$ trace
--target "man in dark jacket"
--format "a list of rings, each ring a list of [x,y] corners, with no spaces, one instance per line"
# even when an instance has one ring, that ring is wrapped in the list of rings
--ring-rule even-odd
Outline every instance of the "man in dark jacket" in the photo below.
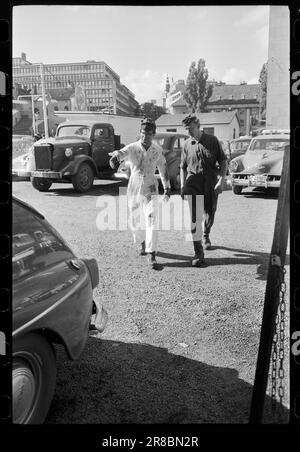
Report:
[[[191,229],[195,253],[195,256],[192,262],[192,266],[201,266],[204,262],[204,255],[203,246],[206,250],[211,248],[211,244],[209,236],[211,228],[214,222],[218,196],[223,191],[227,169],[227,158],[217,138],[200,130],[200,122],[196,115],[190,115],[184,118],[182,122],[190,137],[185,143],[182,151],[180,168],[181,188],[181,195],[184,200],[184,195],[188,195],[191,218]],[[203,236],[203,245],[202,244],[202,219],[204,224]]]

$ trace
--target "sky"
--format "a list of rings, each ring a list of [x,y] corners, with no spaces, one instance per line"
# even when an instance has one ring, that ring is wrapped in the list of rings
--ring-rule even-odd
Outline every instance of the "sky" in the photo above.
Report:
[[[191,62],[205,59],[210,79],[235,84],[245,81],[249,84],[258,82],[259,74],[263,64],[267,61],[268,45],[269,6],[236,6],[119,6],[115,5],[87,6],[26,5],[13,7],[13,57],[19,57],[23,51],[30,63],[60,63],[83,62],[88,60],[105,61],[120,77],[121,83],[127,86],[135,95],[136,100],[141,103],[155,98],[160,106],[167,73],[171,82],[181,79],[186,80]]]

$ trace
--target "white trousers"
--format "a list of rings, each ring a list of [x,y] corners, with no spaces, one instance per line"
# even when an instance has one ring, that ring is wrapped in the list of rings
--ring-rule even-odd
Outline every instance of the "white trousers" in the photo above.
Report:
[[[199,241],[202,239],[204,222],[203,215],[204,217],[204,195],[186,195],[185,197],[188,201],[189,208],[191,221],[191,232],[193,241]]]
[[[143,196],[141,195],[137,204],[130,206],[130,216],[129,214],[130,227],[132,231],[134,243],[140,244],[145,240],[145,251],[148,253],[157,251],[158,233],[157,228],[158,206],[158,195],[155,194],[150,197]]]

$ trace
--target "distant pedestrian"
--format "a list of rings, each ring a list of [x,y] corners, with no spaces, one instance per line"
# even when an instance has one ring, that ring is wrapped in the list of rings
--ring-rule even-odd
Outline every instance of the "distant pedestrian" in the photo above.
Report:
[[[196,115],[190,114],[181,121],[191,137],[185,141],[181,157],[180,173],[181,183],[181,196],[190,195],[188,196],[191,219],[191,229],[195,254],[192,264],[194,266],[201,266],[204,262],[204,253],[203,246],[206,250],[211,248],[210,233],[214,220],[217,205],[218,195],[223,191],[227,169],[227,158],[217,138],[213,135],[207,134],[200,130],[200,122]]]
[[[158,191],[158,183],[155,174],[156,168],[158,168],[164,189],[164,199],[168,200],[170,196],[170,185],[166,162],[162,148],[158,145],[153,143],[152,140],[155,135],[156,129],[155,122],[149,119],[144,119],[141,124],[140,135],[140,139],[136,142],[130,144],[118,151],[114,151],[111,155],[110,164],[112,168],[116,167],[118,163],[124,161],[129,163],[131,171],[127,190],[130,224],[133,234],[134,242],[139,245],[139,250],[141,255],[148,254],[150,266],[154,269],[157,269],[156,255],[157,249]]]

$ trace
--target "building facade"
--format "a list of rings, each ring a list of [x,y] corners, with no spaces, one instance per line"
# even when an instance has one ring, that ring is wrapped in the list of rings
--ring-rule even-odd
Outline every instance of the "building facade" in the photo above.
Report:
[[[138,103],[135,99],[135,95],[124,85],[121,83],[119,75],[114,71],[104,62],[90,61],[78,63],[43,64],[44,84],[46,93],[51,93],[51,90],[58,89],[74,88],[80,85],[85,92],[87,111],[102,111],[106,113],[134,116]],[[14,96],[16,97],[19,87],[30,89],[32,94],[41,94],[42,90],[41,85],[41,65],[27,61],[26,54],[22,53],[20,58],[13,58],[13,76]]]
[[[213,85],[213,93],[206,107],[207,112],[217,112],[236,111],[239,122],[240,135],[249,135],[254,128],[259,125],[260,121],[261,88],[259,84],[250,84],[242,83],[238,85],[228,85],[223,82],[210,81],[206,82]],[[187,114],[189,111],[184,96],[186,86],[184,80],[180,80],[170,85],[167,77],[164,102],[168,113],[173,114]]]
[[[232,111],[236,110],[240,126],[240,135],[249,135],[254,128],[259,125],[260,121],[261,89],[260,84],[248,84],[244,82],[239,84],[227,84],[220,82],[208,82],[213,84],[213,92],[211,98],[210,98],[206,108],[208,112],[213,112]]]

